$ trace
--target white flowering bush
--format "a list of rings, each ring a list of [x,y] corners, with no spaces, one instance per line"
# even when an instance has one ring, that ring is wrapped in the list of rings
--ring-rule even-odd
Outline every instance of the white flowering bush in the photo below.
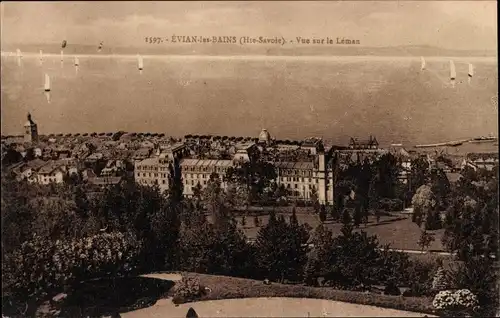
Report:
[[[459,289],[461,290],[451,291],[452,290],[441,291],[435,296],[433,301],[433,305],[436,309],[444,311],[468,311],[472,310],[475,311],[479,308],[478,305],[478,299],[470,290],[466,289]]]
[[[72,241],[61,241],[51,242],[36,236],[31,240],[22,244],[18,250],[6,257],[5,272],[4,277],[7,278],[8,289],[23,294],[37,294],[41,292],[59,288],[77,281],[105,276],[107,274],[122,272],[133,263],[140,250],[141,245],[133,234],[117,232],[113,233],[103,233]]]
[[[477,309],[479,303],[477,297],[470,290],[466,289],[461,289],[456,291],[455,290],[454,296],[456,304],[460,307],[465,308]]]

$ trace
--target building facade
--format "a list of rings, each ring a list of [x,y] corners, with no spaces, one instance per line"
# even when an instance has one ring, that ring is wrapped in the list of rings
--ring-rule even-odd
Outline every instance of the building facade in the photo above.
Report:
[[[134,175],[136,183],[144,185],[158,185],[161,191],[168,189],[174,160],[178,160],[184,188],[184,195],[190,198],[194,193],[194,189],[198,184],[202,189],[206,187],[212,174],[217,173],[221,181],[221,186],[224,190],[228,186],[224,178],[229,168],[237,166],[241,162],[247,161],[258,156],[258,146],[254,143],[242,143],[234,147],[232,160],[189,159],[184,157],[188,155],[183,146],[178,145],[170,148],[168,152],[149,158],[136,162]],[[335,174],[337,161],[331,149],[325,151],[321,141],[315,143],[314,154],[309,161],[285,162],[271,162],[276,168],[278,185],[282,185],[289,191],[291,200],[311,201],[314,191],[320,204],[334,204],[334,194]],[[265,136],[260,136],[263,142],[270,140]]]
[[[169,189],[170,185],[170,177],[175,165],[185,154],[185,148],[181,145],[175,145],[174,147],[166,148],[163,152],[159,152],[156,156],[138,161],[134,162],[134,178],[137,183],[143,185],[158,185],[161,192]]]
[[[220,179],[222,189],[227,189],[227,184],[224,179],[225,174],[229,168],[234,166],[233,160],[210,160],[188,159],[183,159],[180,163],[185,196],[190,197],[194,194],[194,189],[198,184],[203,190],[207,185],[208,181],[213,173],[217,173]]]

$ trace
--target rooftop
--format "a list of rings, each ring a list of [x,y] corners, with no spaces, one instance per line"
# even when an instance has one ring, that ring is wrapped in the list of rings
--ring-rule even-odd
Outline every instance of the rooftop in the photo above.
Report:
[[[187,166],[194,167],[194,166],[203,167],[201,166],[207,167],[211,166],[224,168],[232,166],[233,164],[232,160],[217,160],[197,159],[182,159],[180,163],[181,167],[183,166]]]

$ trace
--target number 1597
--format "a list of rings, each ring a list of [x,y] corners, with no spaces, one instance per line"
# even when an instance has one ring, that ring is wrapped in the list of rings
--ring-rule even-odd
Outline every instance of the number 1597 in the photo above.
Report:
[[[160,37],[145,37],[145,42],[147,43],[154,44],[158,44],[163,42],[163,39]]]

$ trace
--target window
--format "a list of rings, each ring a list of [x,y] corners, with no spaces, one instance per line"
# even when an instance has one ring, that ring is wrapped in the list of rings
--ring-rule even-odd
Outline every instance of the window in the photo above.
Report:
[[[294,185],[297,190],[298,186],[298,185],[296,184]]]
[[[165,184],[166,182],[166,180],[162,180],[162,183]]]

